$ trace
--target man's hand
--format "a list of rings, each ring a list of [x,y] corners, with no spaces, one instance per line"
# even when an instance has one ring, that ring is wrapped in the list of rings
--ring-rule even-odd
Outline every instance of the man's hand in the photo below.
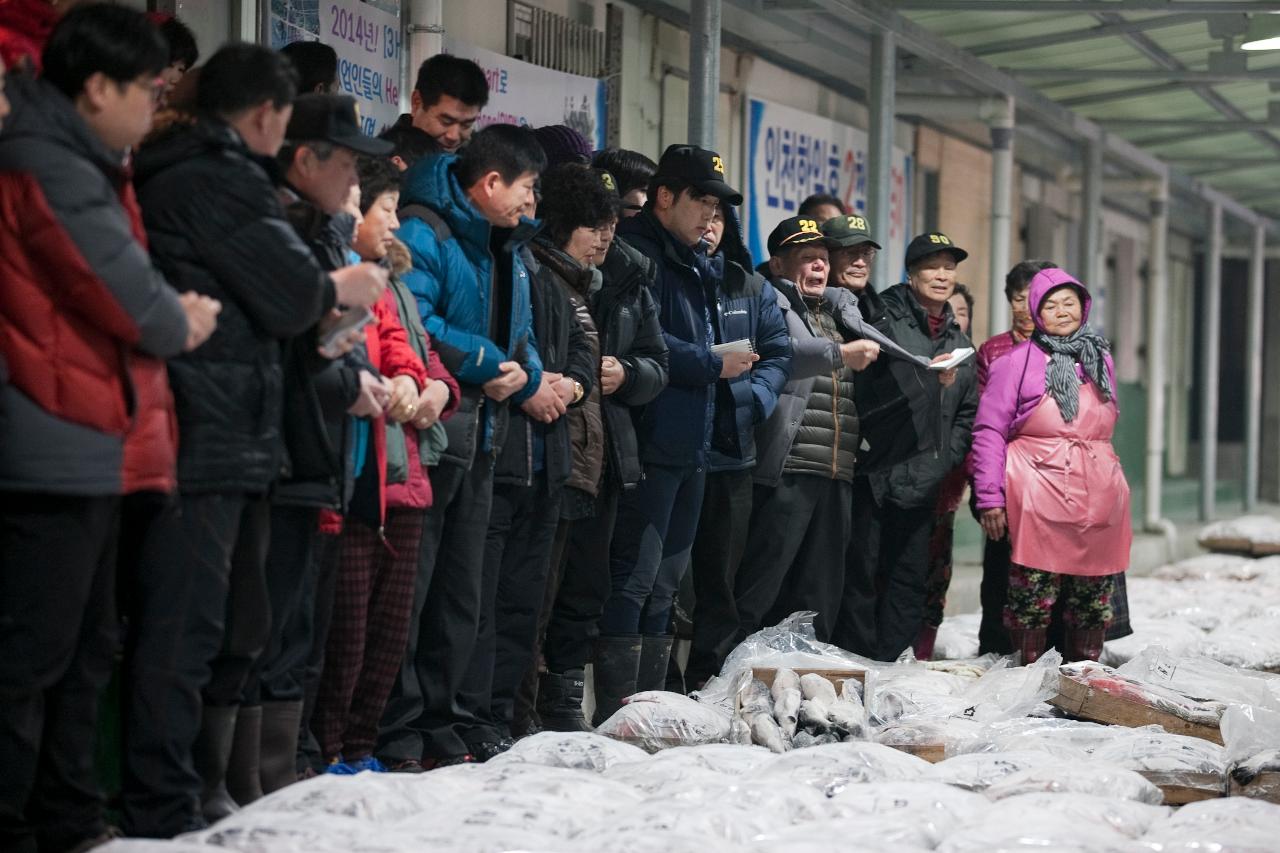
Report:
[[[449,387],[443,381],[428,379],[428,383],[419,395],[417,411],[412,422],[413,427],[420,430],[428,428],[438,421],[449,400]]]
[[[1007,530],[1007,517],[1005,508],[991,508],[981,512],[979,519],[981,525],[987,537],[993,541],[999,541],[1005,538]]]
[[[354,404],[347,410],[349,414],[358,417],[376,418],[382,416],[390,396],[390,387],[382,377],[373,375],[367,371],[359,371],[360,391]]]
[[[551,373],[543,372],[543,382],[551,385],[557,396],[566,407],[574,402],[576,395],[576,390],[573,379],[558,373]]]
[[[621,362],[613,356],[604,356],[601,360],[600,376],[601,380],[600,390],[603,395],[610,395],[616,392],[626,381],[626,373],[625,368]]]
[[[320,355],[331,360],[339,358],[351,352],[367,338],[363,328],[352,328],[333,342],[327,347],[317,347]],[[326,337],[328,330],[332,329],[342,318],[343,313],[340,309],[334,308],[318,325],[318,338],[322,340]]]
[[[939,383],[943,388],[950,387],[956,381],[957,375],[957,369],[953,368],[949,370],[938,371],[938,379]],[[946,353],[937,356],[932,359],[930,363],[936,363],[947,360],[951,357],[951,353]]]
[[[520,364],[513,361],[507,361],[499,364],[499,375],[485,383],[482,387],[485,394],[492,399],[500,402],[506,399],[523,388],[528,381],[528,376]]]
[[[216,319],[222,307],[219,301],[192,291],[179,294],[179,301],[186,315],[188,327],[188,334],[183,350],[189,352],[197,348],[207,340],[216,328]]]
[[[356,307],[368,307],[374,305],[381,297],[390,280],[388,271],[374,263],[363,262],[338,269],[330,274],[334,282],[337,304]]]
[[[722,354],[722,369],[719,378],[726,379],[732,379],[750,370],[754,363],[759,360],[759,355],[754,353],[731,352]]]
[[[413,418],[419,403],[418,390],[416,382],[410,375],[400,375],[389,380],[391,390],[386,409],[387,416],[399,423],[407,422]]]
[[[523,411],[530,417],[543,423],[552,423],[567,411],[566,405],[560,398],[555,389],[544,376],[538,389],[533,396],[520,405]]]
[[[840,345],[841,360],[846,367],[854,371],[862,371],[878,358],[880,351],[880,346],[877,342],[869,340],[853,340]]]

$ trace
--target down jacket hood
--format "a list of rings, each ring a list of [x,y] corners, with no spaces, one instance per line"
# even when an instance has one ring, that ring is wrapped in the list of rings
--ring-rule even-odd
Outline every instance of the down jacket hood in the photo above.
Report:
[[[1081,325],[1088,323],[1092,301],[1088,289],[1064,269],[1052,268],[1039,272],[1030,282],[1028,292],[1028,301],[1035,327],[1044,334],[1046,330],[1040,317],[1041,306],[1046,297],[1054,290],[1063,286],[1074,286],[1079,292],[1082,302],[1082,310]]]

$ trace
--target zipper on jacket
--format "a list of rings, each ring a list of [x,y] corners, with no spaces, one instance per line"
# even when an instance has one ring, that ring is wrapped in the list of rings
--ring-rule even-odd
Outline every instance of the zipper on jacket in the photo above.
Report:
[[[832,395],[833,433],[834,437],[832,459],[832,479],[838,479],[838,458],[841,429],[838,414],[838,405],[840,389],[839,371],[832,371],[833,384]]]

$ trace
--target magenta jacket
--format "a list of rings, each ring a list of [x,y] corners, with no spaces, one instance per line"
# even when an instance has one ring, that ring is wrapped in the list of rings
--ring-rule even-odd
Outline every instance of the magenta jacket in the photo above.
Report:
[[[1026,341],[1014,347],[1005,355],[992,362],[986,386],[980,397],[975,424],[971,456],[975,502],[978,510],[1005,507],[1005,474],[1007,445],[1019,432],[1046,393],[1046,371],[1049,356],[1032,341]],[[1087,323],[1091,307],[1091,299],[1086,288],[1062,269],[1046,269],[1037,274],[1029,285],[1028,300],[1037,329],[1044,331],[1039,315],[1040,304],[1050,291],[1063,284],[1076,284],[1082,292],[1084,300],[1082,321]],[[1116,388],[1114,364],[1109,353],[1104,359],[1113,389]],[[1114,397],[1109,405],[1117,406]],[[1083,377],[1082,369],[1077,366],[1078,373]]]

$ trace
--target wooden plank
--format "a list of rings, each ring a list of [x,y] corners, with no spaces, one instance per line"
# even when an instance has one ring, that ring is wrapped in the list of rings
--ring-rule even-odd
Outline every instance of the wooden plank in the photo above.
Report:
[[[1211,773],[1205,774],[1170,773],[1158,771],[1136,771],[1161,790],[1167,805],[1181,805],[1198,801],[1226,797],[1227,790],[1223,776]]]
[[[1234,779],[1231,780],[1229,791],[1230,796],[1243,796],[1280,804],[1280,771],[1259,773],[1248,785],[1242,785]]]
[[[835,688],[838,697],[845,680],[852,678],[861,684],[865,682],[866,672],[861,670],[845,669],[808,669],[803,668],[793,670],[799,677],[808,674],[818,674],[830,681]],[[767,667],[754,667],[753,672],[754,677],[762,681],[766,686],[771,688],[777,672],[777,668]]]
[[[885,744],[893,748],[924,759],[932,763],[942,762],[946,757],[944,744]]]
[[[1194,736],[1222,745],[1220,727],[1191,722],[1171,713],[1163,711],[1128,698],[1097,690],[1082,682],[1060,673],[1058,695],[1050,699],[1050,703],[1072,716],[1103,723],[1135,727],[1152,724],[1159,725],[1170,733]]]

